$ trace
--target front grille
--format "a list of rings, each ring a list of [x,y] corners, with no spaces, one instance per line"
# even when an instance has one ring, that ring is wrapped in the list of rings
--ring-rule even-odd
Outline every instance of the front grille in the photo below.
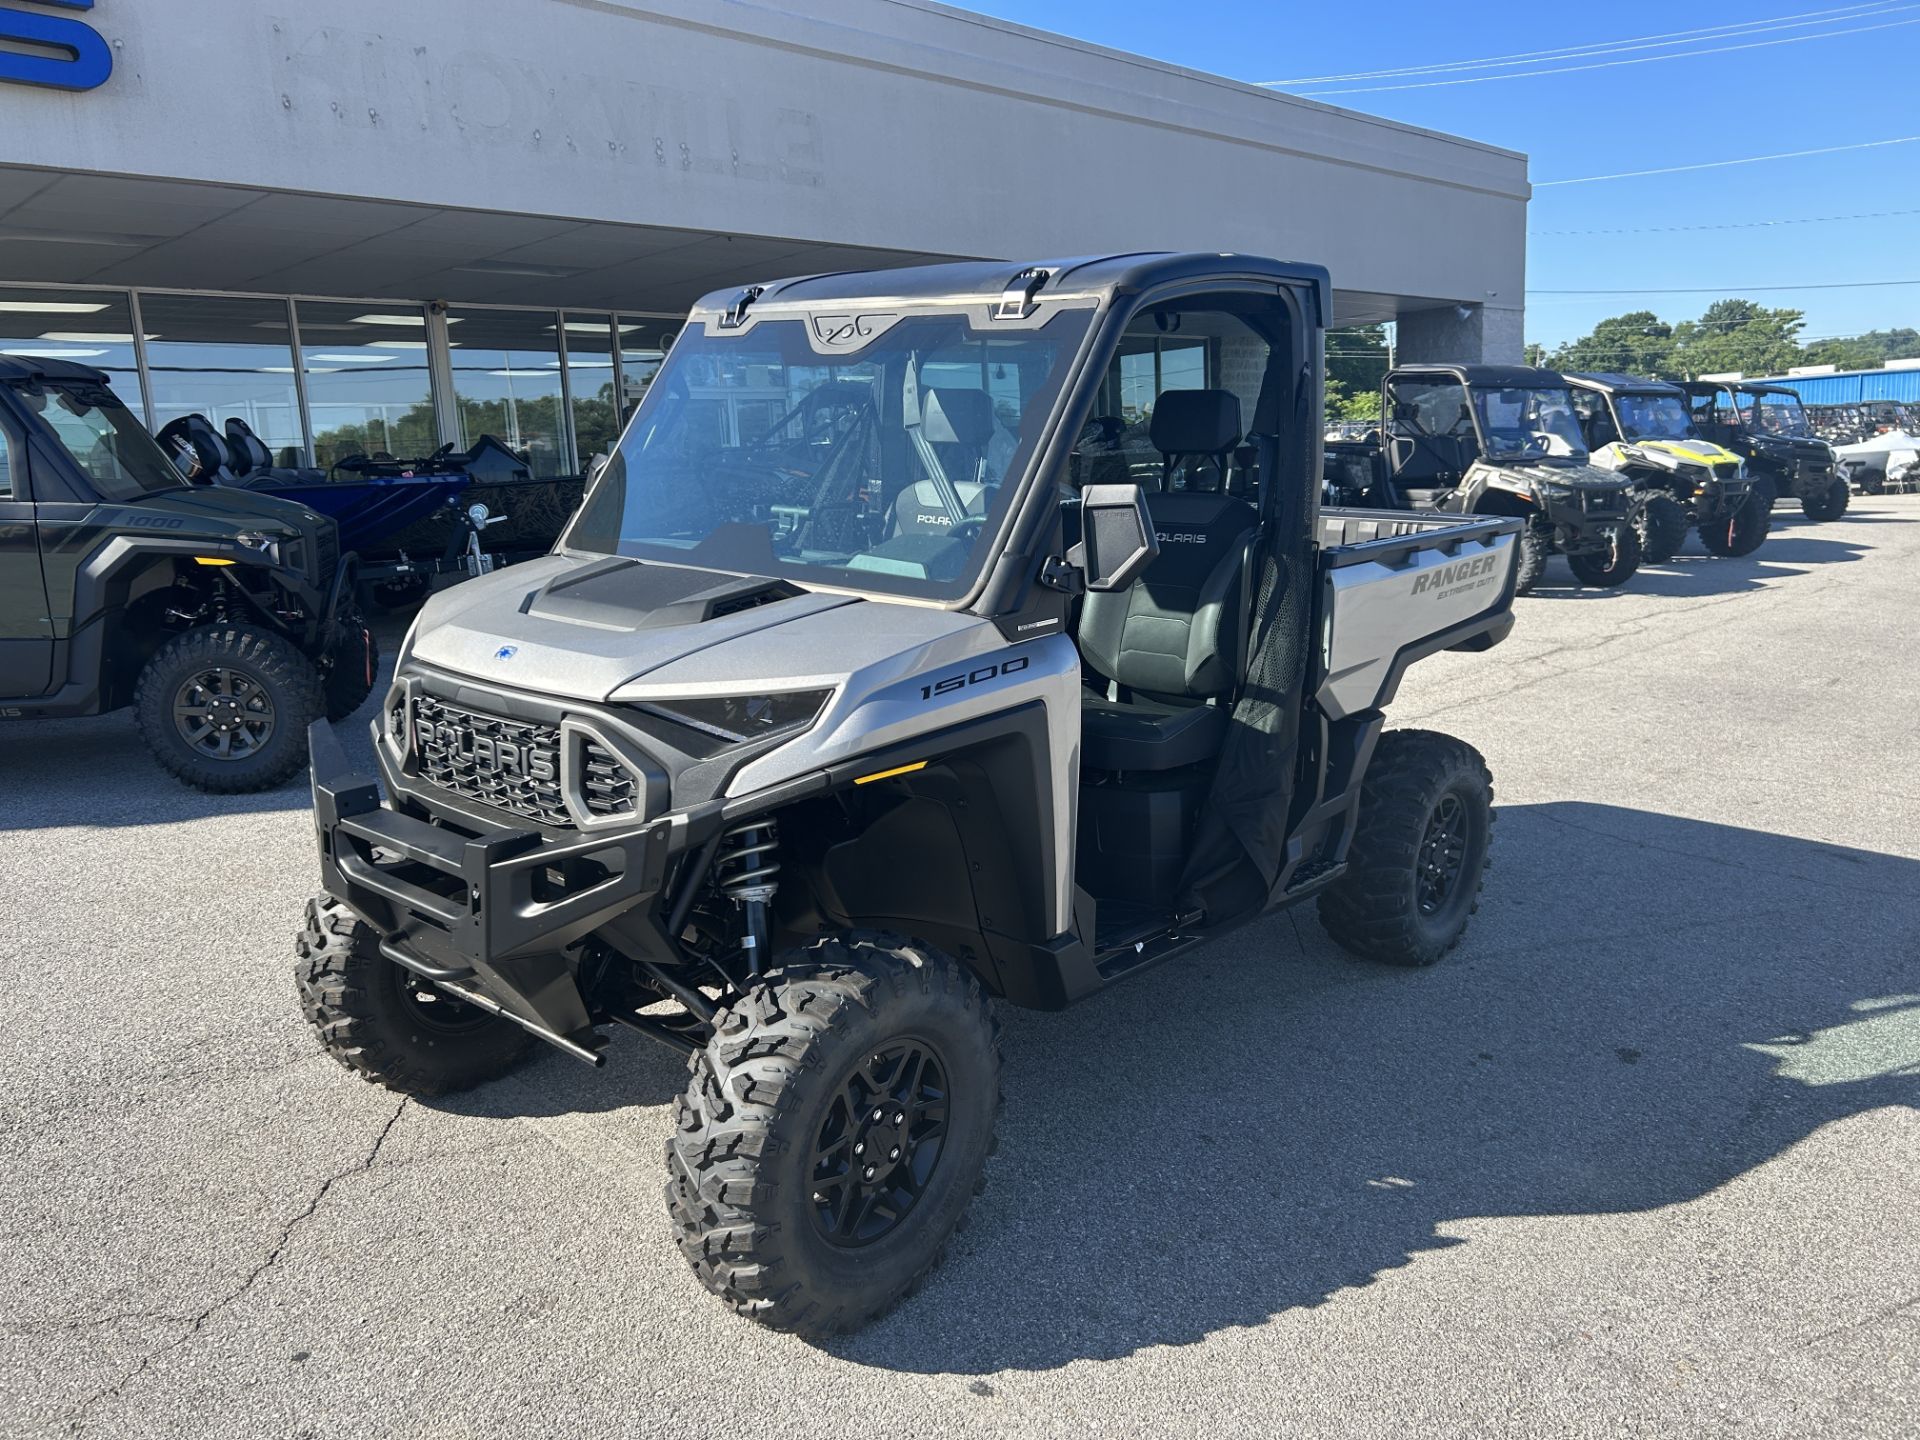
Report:
[[[581,771],[580,788],[583,806],[588,813],[598,818],[613,818],[637,814],[639,802],[638,781],[632,772],[599,742],[589,739],[581,747]]]
[[[1625,500],[1623,492],[1607,490],[1589,490],[1582,493],[1582,507],[1586,515],[1596,517],[1618,517],[1625,514]]]
[[[1721,480],[1732,480],[1738,478],[1739,466],[1738,462],[1723,462],[1715,464],[1711,467],[1712,473],[1715,478]]]
[[[551,827],[569,827],[573,824],[564,800],[561,776],[559,730],[554,726],[487,715],[458,708],[427,694],[414,697],[414,743],[420,777],[437,788]]]

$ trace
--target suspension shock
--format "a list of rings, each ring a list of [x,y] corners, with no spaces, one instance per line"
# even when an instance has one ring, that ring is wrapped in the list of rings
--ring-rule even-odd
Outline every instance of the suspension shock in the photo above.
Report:
[[[750,974],[760,975],[769,943],[768,908],[778,889],[778,827],[771,818],[742,823],[725,833],[716,867],[718,890],[743,908],[743,948]]]

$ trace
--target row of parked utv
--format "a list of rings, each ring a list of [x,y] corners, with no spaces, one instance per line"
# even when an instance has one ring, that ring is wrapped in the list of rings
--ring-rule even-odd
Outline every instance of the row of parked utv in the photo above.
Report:
[[[1487,365],[1414,365],[1394,369],[1384,381],[1381,430],[1325,443],[1324,488],[1329,503],[1447,513],[1509,516],[1523,520],[1517,592],[1525,594],[1541,581],[1554,554],[1564,555],[1577,581],[1598,588],[1624,585],[1643,562],[1664,563],[1677,554],[1693,530],[1710,556],[1749,556],[1766,541],[1775,505],[1796,500],[1808,520],[1827,522],[1845,513],[1851,492],[1830,444],[1816,435],[1797,394],[1784,387],[1725,381],[1664,382],[1618,374],[1568,374],[1523,367]]]

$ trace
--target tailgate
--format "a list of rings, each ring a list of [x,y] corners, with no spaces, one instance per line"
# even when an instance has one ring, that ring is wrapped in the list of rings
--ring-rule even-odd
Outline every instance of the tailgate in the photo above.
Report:
[[[1325,508],[1320,516],[1320,669],[1315,699],[1334,720],[1389,703],[1408,664],[1447,648],[1483,648],[1503,639],[1510,629],[1520,519]]]

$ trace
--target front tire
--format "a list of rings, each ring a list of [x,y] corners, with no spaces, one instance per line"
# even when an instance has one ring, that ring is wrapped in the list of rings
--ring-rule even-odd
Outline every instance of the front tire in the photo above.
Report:
[[[1549,560],[1554,552],[1552,530],[1528,520],[1516,540],[1516,566],[1515,595],[1525,595],[1534,590],[1544,575]]]
[[[1640,536],[1634,526],[1629,524],[1615,528],[1613,544],[1608,551],[1568,555],[1569,566],[1581,584],[1602,588],[1617,588],[1627,583],[1640,566],[1642,555]]]
[[[1772,490],[1756,488],[1734,511],[1718,519],[1700,524],[1699,532],[1703,545],[1714,556],[1738,558],[1753,554],[1766,539],[1771,530]]]
[[[1334,941],[1360,958],[1417,968],[1433,964],[1458,943],[1475,911],[1489,858],[1494,815],[1491,776],[1479,751],[1452,736],[1421,730],[1395,730],[1382,735],[1363,781],[1358,823],[1344,875],[1319,896],[1320,922]]]
[[[924,946],[881,935],[849,935],[800,950],[716,1019],[712,1041],[691,1062],[692,1075],[667,1146],[667,1203],[681,1249],[701,1282],[734,1310],[775,1328],[817,1337],[860,1327],[919,1286],[982,1185],[999,1106],[998,1034],[979,984],[956,960]]]
[[[379,936],[339,901],[323,893],[307,902],[304,929],[296,936],[296,982],[303,1011],[332,1058],[368,1081],[405,1095],[431,1097],[467,1089],[505,1074],[529,1054],[533,1038],[511,1022],[479,1010],[441,992],[379,953]]]
[[[306,761],[306,728],[323,711],[322,682],[315,667],[284,635],[252,625],[218,625],[187,631],[164,643],[143,668],[136,688],[135,711],[141,734],[161,766],[190,786],[213,793],[252,793],[284,784]]]
[[[1689,527],[1686,509],[1668,494],[1654,494],[1647,497],[1635,522],[1643,559],[1647,563],[1662,564],[1671,560],[1684,543]]]
[[[1851,492],[1848,483],[1843,479],[1835,478],[1821,493],[1803,498],[1801,503],[1804,515],[1811,521],[1824,523],[1839,519],[1848,508]]]

